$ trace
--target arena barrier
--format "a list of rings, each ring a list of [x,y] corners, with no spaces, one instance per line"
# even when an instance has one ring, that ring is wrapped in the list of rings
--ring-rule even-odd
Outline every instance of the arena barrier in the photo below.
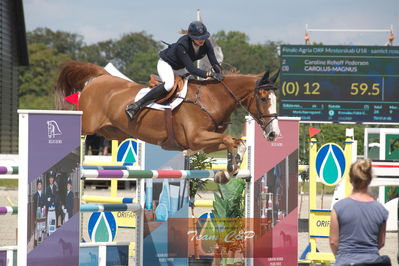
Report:
[[[139,212],[141,208],[139,204],[85,204],[80,206],[80,211],[83,212],[107,212],[124,211],[128,211]],[[5,207],[0,207],[0,215],[13,214],[18,214],[18,207],[16,206],[3,206]]]
[[[57,230],[59,234],[51,234],[39,245],[28,251],[27,242],[29,229],[27,224],[28,202],[26,196],[34,191],[39,177],[46,174],[52,169],[68,175],[75,192],[75,200],[80,201],[78,191],[81,178],[109,178],[114,180],[132,178],[137,179],[137,204],[130,205],[137,212],[136,249],[136,265],[143,265],[143,261],[155,260],[162,265],[178,260],[169,257],[163,250],[159,250],[155,244],[155,254],[144,250],[148,244],[154,247],[154,243],[148,243],[148,237],[153,238],[159,234],[155,230],[151,232],[152,236],[143,237],[145,200],[145,180],[161,181],[177,179],[183,182],[188,178],[213,178],[215,171],[162,171],[134,172],[137,170],[103,169],[79,169],[80,131],[79,124],[81,112],[67,112],[53,111],[47,112],[20,110],[20,155],[19,176],[25,178],[20,180],[19,193],[19,212],[18,259],[19,265],[25,265],[32,260],[45,264],[70,265],[78,265],[79,257],[79,228],[77,212]],[[245,205],[247,218],[260,219],[267,224],[267,232],[259,235],[246,247],[251,250],[251,255],[245,258],[246,263],[252,264],[263,263],[275,258],[287,265],[297,264],[297,207],[298,119],[280,119],[281,136],[271,143],[264,140],[262,130],[249,118],[247,128],[247,171],[240,171],[239,177],[246,178],[247,184]],[[105,209],[107,204],[84,207],[94,210]],[[290,244],[281,246],[281,233]],[[210,202],[198,202],[198,206],[210,206]],[[190,202],[186,200],[182,208],[187,210]],[[69,246],[68,258],[61,256]],[[122,209],[128,209],[128,204],[124,204]],[[42,134],[44,126],[48,134]],[[63,234],[64,228],[68,231],[68,235]],[[41,252],[46,250],[46,256]],[[29,182],[24,181],[27,176]],[[96,246],[102,245],[96,242]]]

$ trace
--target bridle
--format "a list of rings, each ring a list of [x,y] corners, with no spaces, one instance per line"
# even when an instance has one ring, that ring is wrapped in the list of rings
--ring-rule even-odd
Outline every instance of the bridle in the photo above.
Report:
[[[269,84],[257,85],[254,89],[254,95],[246,106],[243,105],[242,101],[243,100],[236,97],[230,88],[224,81],[220,81],[223,85],[228,91],[238,105],[239,105],[261,126],[262,130],[266,131],[266,127],[274,120],[277,119],[279,113],[265,114],[260,111],[260,102],[262,101],[259,96],[258,92],[261,90],[265,90],[269,91],[271,90],[276,91],[277,89],[273,84]],[[249,107],[252,102],[254,98],[256,102],[256,110],[257,114],[256,117],[250,112],[249,111]],[[269,118],[270,116],[271,118],[268,122],[264,122],[261,118]]]

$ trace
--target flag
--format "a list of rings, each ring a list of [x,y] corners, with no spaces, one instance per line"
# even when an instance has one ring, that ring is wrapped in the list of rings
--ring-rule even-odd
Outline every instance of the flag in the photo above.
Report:
[[[321,130],[319,129],[313,128],[309,128],[309,136],[312,137],[318,134]]]
[[[79,92],[72,94],[64,98],[67,101],[75,105],[78,105],[79,101]]]

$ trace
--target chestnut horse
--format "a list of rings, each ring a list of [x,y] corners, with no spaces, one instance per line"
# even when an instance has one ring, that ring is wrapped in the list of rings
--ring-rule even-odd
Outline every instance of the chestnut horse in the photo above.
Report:
[[[129,137],[137,138],[149,143],[162,146],[171,135],[167,128],[170,123],[173,128],[173,136],[176,142],[175,150],[185,150],[186,154],[195,151],[201,150],[207,153],[223,150],[229,151],[232,155],[228,171],[223,171],[215,178],[217,182],[224,183],[238,172],[239,166],[246,146],[241,140],[223,133],[226,129],[233,111],[239,107],[243,107],[261,127],[267,140],[272,141],[280,134],[277,117],[276,108],[275,82],[278,76],[277,72],[273,77],[269,77],[269,72],[259,75],[230,74],[221,82],[214,80],[189,80],[186,98],[172,112],[172,120],[164,119],[164,111],[144,108],[132,122],[125,113],[126,106],[133,101],[138,91],[146,86],[137,83],[128,81],[111,75],[101,67],[94,64],[75,61],[68,61],[61,69],[56,88],[58,107],[66,107],[64,97],[79,91],[80,95],[78,109],[83,111],[82,124],[82,134],[87,135],[98,133],[109,139],[123,140]]]

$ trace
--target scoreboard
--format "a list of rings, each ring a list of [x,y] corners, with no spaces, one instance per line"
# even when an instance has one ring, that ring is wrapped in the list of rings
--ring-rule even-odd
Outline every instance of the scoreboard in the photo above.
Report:
[[[302,121],[314,122],[318,121],[325,122],[354,122],[399,123],[399,47],[377,46],[319,46],[297,45],[281,45],[281,53],[280,100],[280,115],[300,117]]]

